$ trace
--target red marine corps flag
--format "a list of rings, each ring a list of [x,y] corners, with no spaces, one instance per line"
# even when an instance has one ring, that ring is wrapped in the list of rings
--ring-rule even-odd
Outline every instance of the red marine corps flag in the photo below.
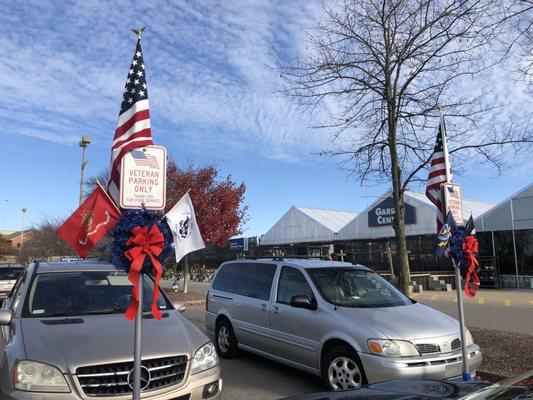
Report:
[[[79,207],[63,224],[58,230],[58,234],[63,240],[71,245],[82,258],[86,258],[88,254],[95,244],[105,236],[109,231],[113,229],[121,214],[109,196],[101,186],[97,185],[95,189]]]
[[[152,140],[147,85],[145,69],[141,47],[140,30],[138,33],[138,38],[135,52],[129,69],[120,109],[118,120],[118,125],[116,129],[112,146],[110,173],[110,180],[108,186],[109,193],[115,202],[115,204],[119,204],[120,171],[121,161],[124,155],[130,151],[140,147],[144,147],[153,144]]]

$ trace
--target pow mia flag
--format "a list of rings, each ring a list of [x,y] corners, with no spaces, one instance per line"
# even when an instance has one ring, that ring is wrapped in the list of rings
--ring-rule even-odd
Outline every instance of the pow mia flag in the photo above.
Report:
[[[188,193],[186,193],[166,215],[167,222],[173,234],[176,258],[177,263],[188,253],[204,248],[205,246],[198,227],[192,202]]]

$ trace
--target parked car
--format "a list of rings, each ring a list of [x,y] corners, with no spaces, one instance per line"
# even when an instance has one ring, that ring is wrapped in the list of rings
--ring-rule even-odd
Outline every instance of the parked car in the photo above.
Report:
[[[69,262],[32,264],[20,276],[0,312],[1,339],[0,354],[0,391],[2,399],[87,399],[95,397],[114,400],[131,399],[132,385],[134,324],[126,319],[123,314],[131,302],[131,287],[126,273],[102,262]],[[214,346],[204,334],[178,312],[163,293],[157,304],[163,315],[162,320],[155,320],[150,312],[143,315],[142,378],[143,399],[221,399],[222,384],[218,359]],[[146,311],[150,310],[154,281],[145,275],[143,305]]]
[[[350,263],[304,259],[273,259],[242,260],[227,262],[221,265],[207,294],[206,311],[206,328],[222,358],[234,358],[238,349],[243,349],[322,377],[328,387],[335,390],[356,388],[364,384],[393,379],[444,379],[460,375],[462,371],[460,333],[459,324],[455,319],[406,297],[387,281],[368,268]],[[466,332],[469,370],[477,368],[482,360],[481,350],[473,341],[471,334]]]
[[[399,380],[376,383],[356,390],[348,391],[321,393],[292,397],[284,400],[368,400],[374,398],[381,400],[437,399],[492,400],[509,400],[528,399],[533,397],[533,369],[518,376],[506,379],[492,385],[483,381],[463,382],[459,380],[449,381],[417,380]]]
[[[0,268],[0,300],[3,300],[9,294],[15,283],[18,277],[22,272],[25,268],[23,266],[15,265],[2,265]]]

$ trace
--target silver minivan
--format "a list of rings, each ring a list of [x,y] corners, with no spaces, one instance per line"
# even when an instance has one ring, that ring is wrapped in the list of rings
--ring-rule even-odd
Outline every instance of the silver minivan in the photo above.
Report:
[[[222,264],[215,276],[207,296],[206,313],[206,328],[222,358],[233,358],[242,349],[309,372],[321,376],[329,388],[336,390],[356,388],[363,384],[392,379],[444,379],[461,375],[462,362],[459,324],[455,319],[406,297],[387,281],[368,268],[350,263],[307,259],[266,259],[230,261]],[[466,331],[468,362],[471,371],[477,368],[483,359],[480,349],[473,341],[471,334]]]

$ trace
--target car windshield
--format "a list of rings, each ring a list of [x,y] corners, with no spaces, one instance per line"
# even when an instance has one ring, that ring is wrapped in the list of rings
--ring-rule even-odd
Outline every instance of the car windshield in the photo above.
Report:
[[[95,314],[118,313],[125,312],[131,301],[132,284],[128,281],[128,276],[125,272],[113,271],[93,271],[89,272],[75,272],[45,273],[37,274],[31,285],[24,311],[24,317],[36,317],[69,316]],[[144,283],[143,300],[144,310],[148,311],[151,307],[153,288],[153,281],[145,274]],[[166,309],[170,307],[161,296],[158,302],[159,309]]]
[[[387,281],[374,272],[355,268],[345,268],[328,267],[326,268],[310,268],[306,270],[325,299],[329,302],[337,306],[367,308],[400,306],[412,304],[412,302]]]
[[[6,267],[8,268],[0,268],[0,280],[16,280],[23,270],[23,268],[12,268]]]

